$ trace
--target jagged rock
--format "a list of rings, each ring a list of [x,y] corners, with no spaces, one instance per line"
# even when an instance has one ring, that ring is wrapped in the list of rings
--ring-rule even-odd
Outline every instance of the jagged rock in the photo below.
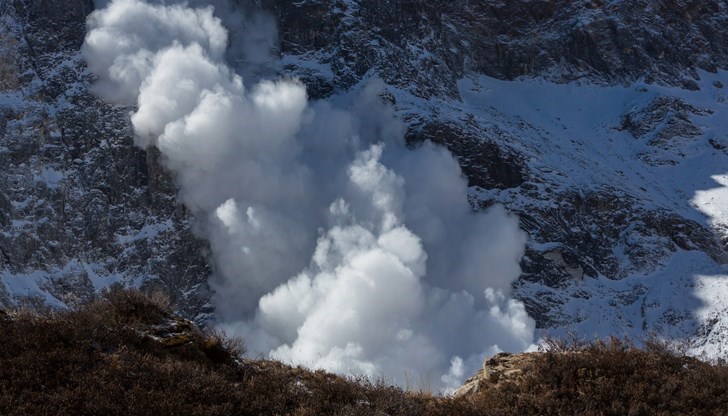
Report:
[[[483,365],[482,369],[478,371],[475,375],[466,380],[464,384],[453,393],[454,397],[470,396],[476,394],[485,387],[499,387],[509,383],[518,383],[527,374],[531,371],[539,353],[533,353],[515,354],[503,352],[496,355],[486,360]]]
[[[568,264],[564,259],[562,252],[558,250],[554,250],[546,253],[544,255],[545,258],[550,260],[559,267],[563,267],[571,277],[573,279],[576,281],[580,281],[584,275],[584,270],[582,266],[577,266],[573,267]]]
[[[542,0],[498,1],[446,1],[402,0],[383,2],[312,0],[293,2],[266,0],[261,3],[279,19],[282,53],[314,59],[330,66],[332,73],[331,86],[346,89],[369,73],[374,73],[388,83],[410,91],[420,97],[458,97],[455,81],[470,72],[504,79],[526,75],[544,76],[559,83],[587,77],[605,82],[625,82],[645,78],[649,81],[696,88],[697,69],[713,72],[728,65],[728,36],[722,28],[728,23],[728,6],[722,1],[685,1],[643,0],[635,2],[581,2]],[[299,71],[295,64],[288,68],[293,74]]]
[[[675,165],[690,152],[689,147],[696,139],[703,134],[703,130],[696,125],[693,119],[697,117],[704,117],[713,114],[713,110],[700,108],[689,104],[676,97],[661,96],[656,98],[644,106],[636,108],[623,115],[621,128],[627,130],[637,139],[642,140],[655,149],[654,151],[643,153],[641,157],[645,162],[654,165]]]
[[[468,185],[488,189],[494,188],[503,189],[515,188],[523,184],[527,175],[525,166],[518,156],[485,137],[478,137],[465,129],[451,123],[444,123],[430,122],[423,125],[412,125],[406,134],[406,141],[410,146],[414,146],[424,141],[428,140],[446,147],[456,156],[463,171],[468,180]]]
[[[0,272],[9,279],[31,279],[38,288],[61,302],[73,305],[91,298],[94,292],[113,284],[132,285],[166,292],[185,316],[194,317],[206,312],[209,299],[206,281],[210,273],[205,257],[205,245],[191,234],[187,212],[176,202],[176,189],[170,175],[162,173],[156,154],[148,154],[134,146],[127,109],[106,105],[87,92],[90,81],[79,52],[85,33],[85,18],[93,8],[93,1],[77,0],[62,3],[30,0],[16,0],[0,4],[3,19],[0,30],[3,46],[13,45],[18,58],[11,69],[22,75],[13,83],[2,83],[2,89],[21,98],[16,106],[0,106],[0,168],[3,173],[0,185]],[[44,302],[43,293],[32,291],[0,296],[0,304]],[[9,73],[8,64],[0,62],[0,73]]]
[[[167,347],[177,347],[192,342],[197,337],[202,335],[201,331],[190,321],[177,316],[171,316],[163,319],[160,323],[141,330],[144,335]]]
[[[691,138],[701,135],[702,131],[691,121],[691,116],[702,116],[712,114],[712,110],[699,108],[689,104],[678,98],[663,96],[656,98],[644,107],[631,111],[624,115],[622,123],[622,128],[626,129],[637,139],[647,138],[651,145],[667,146],[674,138]]]
[[[715,150],[719,150],[724,151],[728,150],[728,140],[726,141],[720,141],[713,138],[711,138],[710,140],[709,138],[709,143]]]

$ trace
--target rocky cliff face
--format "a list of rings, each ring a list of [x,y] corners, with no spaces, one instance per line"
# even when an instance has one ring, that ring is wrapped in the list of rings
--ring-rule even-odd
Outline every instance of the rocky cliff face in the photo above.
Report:
[[[196,316],[203,312],[209,296],[206,291],[206,279],[209,273],[204,254],[205,244],[193,237],[185,210],[176,201],[176,192],[170,177],[163,171],[154,153],[146,153],[133,146],[127,109],[104,105],[87,91],[91,81],[79,53],[85,32],[85,17],[94,7],[90,1],[55,2],[37,1],[2,2],[0,27],[3,49],[9,52],[3,63],[3,82],[0,94],[0,170],[0,204],[1,208],[0,261],[2,268],[1,303],[30,303],[73,304],[87,300],[98,290],[116,283],[167,292],[187,316]]]
[[[262,7],[274,16],[280,30],[272,72],[302,78],[314,99],[355,91],[368,79],[379,77],[387,84],[387,97],[408,124],[407,142],[414,147],[426,139],[444,145],[457,156],[471,187],[470,199],[475,209],[499,202],[518,214],[531,239],[516,292],[544,331],[577,330],[588,336],[653,330],[693,338],[702,350],[720,344],[722,303],[709,303],[698,289],[724,290],[720,279],[696,282],[692,275],[724,276],[728,221],[693,200],[696,192],[715,188],[712,176],[724,174],[728,161],[728,140],[725,127],[728,52],[728,5],[725,1],[400,1],[309,0],[293,2],[237,0],[239,8]],[[0,303],[43,302],[72,304],[113,283],[165,290],[189,318],[209,313],[205,243],[195,238],[185,210],[176,202],[173,181],[161,168],[157,155],[133,148],[127,109],[102,104],[88,92],[90,81],[79,52],[90,1],[53,2],[37,0],[14,0],[1,2],[0,119],[0,260],[2,272]],[[706,301],[710,305],[701,316],[695,313]]]
[[[726,2],[608,1],[423,2],[419,1],[362,2],[313,0],[300,2],[262,2],[278,18],[281,33],[279,73],[302,77],[316,98],[355,88],[363,80],[376,76],[388,83],[390,99],[410,126],[406,140],[413,146],[426,139],[447,146],[458,158],[472,188],[472,202],[480,208],[499,201],[518,214],[531,239],[518,292],[542,328],[571,328],[591,333],[656,330],[678,326],[687,331],[712,331],[692,318],[696,299],[658,288],[665,284],[692,288],[692,274],[719,275],[726,259],[724,218],[708,217],[691,199],[697,191],[714,187],[710,175],[721,174],[726,155],[719,113],[725,112],[724,71],[728,57],[725,26],[728,16]],[[707,255],[677,273],[675,264],[698,253]],[[603,310],[593,310],[594,299],[609,299]]]
[[[391,84],[407,90],[420,97],[459,97],[456,81],[468,74],[477,73],[501,79],[512,79],[522,76],[541,76],[556,82],[566,82],[586,78],[591,82],[626,83],[640,79],[695,89],[699,69],[713,72],[728,65],[728,36],[722,28],[727,22],[728,5],[721,1],[660,1],[650,0],[633,2],[611,1],[428,1],[406,0],[376,2],[310,0],[295,2],[271,1],[261,3],[280,17],[281,53],[288,55],[314,55],[320,62],[330,64],[333,77],[331,85],[315,91],[330,91],[332,87],[349,88],[370,72]]]

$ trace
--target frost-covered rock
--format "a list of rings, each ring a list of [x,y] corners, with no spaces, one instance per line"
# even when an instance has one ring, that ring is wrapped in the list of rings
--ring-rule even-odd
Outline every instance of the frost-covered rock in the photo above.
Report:
[[[641,79],[664,84],[696,88],[700,70],[713,72],[728,65],[728,35],[723,29],[728,23],[728,4],[716,0],[707,2],[650,0],[632,1],[556,1],[550,0],[490,1],[452,1],[400,0],[377,2],[310,0],[294,2],[267,0],[261,3],[279,17],[282,54],[299,58],[289,59],[285,70],[304,74],[304,79],[316,85],[315,91],[325,93],[336,88],[347,89],[366,75],[375,75],[420,97],[458,97],[457,80],[468,74],[477,73],[501,79],[512,79],[522,76],[542,76],[557,83],[582,79],[605,83],[626,83]],[[309,63],[313,59],[324,65],[317,71]]]
[[[185,209],[176,203],[176,190],[170,177],[161,169],[155,154],[144,152],[133,146],[127,109],[105,105],[87,91],[91,81],[79,52],[85,31],[85,17],[94,7],[89,1],[53,2],[19,0],[1,3],[0,36],[18,58],[13,64],[14,82],[6,82],[0,94],[0,220],[0,303],[70,305],[87,300],[97,291],[116,283],[167,292],[185,316],[194,317],[204,312],[208,297],[206,279],[209,273],[204,257],[205,245],[192,235]]]

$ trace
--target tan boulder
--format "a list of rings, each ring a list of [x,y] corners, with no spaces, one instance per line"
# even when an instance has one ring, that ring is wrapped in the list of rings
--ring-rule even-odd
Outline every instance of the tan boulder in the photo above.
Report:
[[[503,352],[495,355],[485,361],[482,369],[472,377],[467,380],[462,387],[458,388],[454,393],[455,397],[467,396],[478,392],[487,386],[497,386],[502,385],[508,382],[519,382],[533,368],[536,358],[540,353],[527,353],[515,354]]]

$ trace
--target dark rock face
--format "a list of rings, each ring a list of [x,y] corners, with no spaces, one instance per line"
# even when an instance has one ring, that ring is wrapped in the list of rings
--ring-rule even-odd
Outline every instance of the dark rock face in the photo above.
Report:
[[[407,90],[420,97],[458,97],[455,82],[469,72],[503,79],[511,79],[525,75],[538,75],[561,83],[585,77],[607,83],[623,83],[643,78],[648,81],[694,88],[698,69],[713,72],[728,65],[728,33],[723,29],[728,23],[728,5],[722,1],[672,1],[644,0],[633,2],[582,2],[545,0],[533,1],[442,1],[402,0],[374,2],[311,0],[299,2],[281,2],[269,0],[262,4],[280,18],[281,53],[305,56],[315,55],[319,61],[330,65],[333,76],[331,87],[346,89],[371,72],[390,84]],[[297,68],[292,66],[287,69],[296,74]]]
[[[7,85],[5,91],[26,91],[21,107],[0,107],[0,169],[3,173],[0,183],[0,271],[10,279],[29,279],[60,301],[70,305],[87,300],[99,288],[115,283],[166,292],[185,316],[194,317],[204,312],[209,298],[205,281],[210,272],[205,259],[205,244],[192,235],[187,214],[182,206],[176,203],[176,191],[172,180],[159,165],[156,154],[144,152],[133,145],[127,109],[108,106],[91,96],[87,90],[90,81],[78,53],[85,31],[85,17],[94,8],[91,1],[54,2],[17,0],[2,10],[10,19],[2,29],[2,36],[17,47],[16,73],[21,74],[15,86]],[[0,298],[0,302],[36,303],[37,292],[26,299]]]
[[[646,142],[654,150],[642,153],[641,158],[644,162],[655,166],[678,164],[690,145],[697,141],[704,132],[694,121],[713,114],[713,110],[701,108],[691,105],[676,97],[660,96],[643,106],[634,109],[623,115],[621,128],[627,131],[638,140]],[[713,138],[704,144],[720,150],[720,146],[716,147],[717,141]]]
[[[526,173],[526,168],[516,155],[500,148],[497,144],[482,137],[478,137],[454,124],[442,123],[431,123],[423,125],[415,125],[410,128],[407,134],[406,140],[409,145],[414,146],[424,141],[428,140],[446,147],[457,157],[464,174],[468,180],[468,186],[488,189],[492,188],[503,189],[515,188],[523,184]]]
[[[705,252],[719,262],[725,261],[725,251],[719,247],[715,233],[698,223],[667,211],[648,211],[628,196],[616,190],[605,189],[584,195],[571,193],[558,196],[559,207],[548,212],[535,207],[520,213],[523,229],[539,241],[559,241],[559,247],[543,253],[534,252],[528,253],[523,263],[524,274],[523,279],[556,287],[574,279],[573,272],[567,269],[582,269],[584,276],[594,277],[605,276],[611,279],[620,279],[632,273],[649,272],[664,264],[677,250],[696,250]],[[550,254],[557,250],[562,260]]]
[[[691,116],[700,116],[712,114],[711,110],[698,108],[689,104],[678,98],[665,96],[655,98],[650,104],[642,108],[631,111],[623,116],[622,128],[626,129],[637,139],[648,138],[651,145],[669,145],[674,138],[691,138],[701,135],[702,131],[691,122]]]
[[[47,0],[32,1],[28,0],[12,0],[12,5],[17,15],[23,17],[26,24],[24,30],[27,36],[24,40],[28,43],[28,47],[42,49],[48,47],[49,42],[55,48],[63,50],[78,50],[83,42],[85,31],[85,18],[94,8],[93,0],[73,0],[62,2]],[[41,41],[40,36],[43,41],[36,43],[32,41]]]

